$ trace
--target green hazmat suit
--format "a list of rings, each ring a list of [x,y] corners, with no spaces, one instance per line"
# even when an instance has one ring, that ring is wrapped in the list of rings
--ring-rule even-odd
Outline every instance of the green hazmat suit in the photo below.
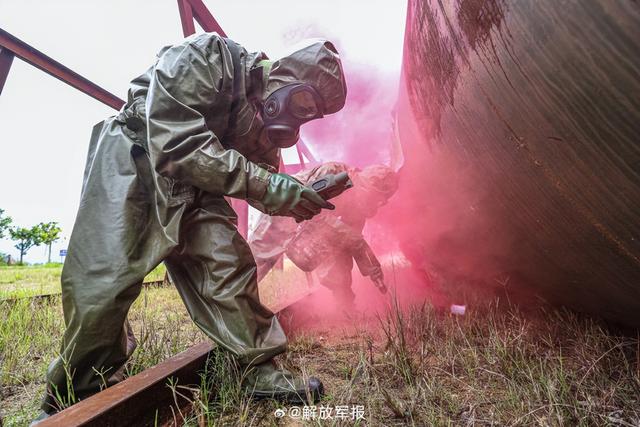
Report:
[[[109,386],[122,378],[121,369],[137,345],[126,319],[130,306],[140,293],[143,278],[163,260],[194,322],[220,347],[230,351],[243,365],[263,364],[286,349],[287,339],[273,313],[260,303],[256,278],[256,267],[250,248],[236,228],[237,216],[224,197],[244,199],[265,212],[285,214],[292,197],[277,197],[285,188],[273,173],[279,166],[279,149],[264,138],[257,102],[282,86],[300,81],[314,85],[325,101],[325,114],[339,111],[345,103],[346,89],[340,61],[332,43],[319,40],[273,63],[269,76],[263,75],[264,53],[248,53],[244,48],[215,34],[201,34],[160,50],[156,63],[131,83],[126,104],[118,114],[94,126],[85,170],[80,203],[62,275],[62,296],[66,328],[60,356],[51,363],[47,375],[47,395],[42,407],[48,414],[69,403],[68,379],[78,400],[99,391],[105,377]]]

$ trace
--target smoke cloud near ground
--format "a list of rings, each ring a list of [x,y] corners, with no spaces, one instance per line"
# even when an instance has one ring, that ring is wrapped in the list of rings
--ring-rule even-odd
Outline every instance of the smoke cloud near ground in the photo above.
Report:
[[[374,64],[357,64],[344,60],[344,65],[348,88],[347,102],[344,109],[338,113],[304,125],[301,135],[320,161],[340,161],[359,168],[375,164],[382,164],[393,167],[394,147],[398,143],[394,127],[399,91],[399,75],[379,71]],[[387,205],[380,208],[376,216],[368,220],[363,234],[383,265],[385,280],[391,292],[383,296],[368,278],[362,277],[355,264],[352,273],[353,283],[352,288],[356,296],[356,308],[362,312],[373,313],[386,310],[390,304],[390,294],[395,295],[400,303],[427,301],[443,306],[446,302],[444,295],[433,287],[425,270],[426,262],[421,248],[425,225],[421,219],[427,205],[419,177],[408,175],[401,171],[400,188]],[[309,313],[323,313],[323,318],[346,319],[345,314],[338,305],[329,290],[323,288],[310,299],[305,307]],[[348,201],[350,195],[348,191],[339,198]],[[415,155],[411,153],[404,153],[405,157]],[[417,252],[408,255],[407,250]],[[340,51],[339,40],[336,44]]]
[[[478,209],[486,195],[479,193],[470,173],[465,173],[465,165],[446,158],[446,153],[438,148],[436,140],[425,140],[423,130],[429,126],[424,117],[414,118],[408,94],[400,76],[379,71],[375,64],[359,64],[343,59],[348,88],[346,107],[340,113],[303,125],[302,136],[320,161],[341,161],[360,168],[377,163],[399,168],[400,184],[397,193],[368,221],[363,234],[383,265],[385,280],[391,292],[382,296],[368,278],[362,277],[354,265],[352,275],[357,311],[372,313],[389,308],[391,293],[402,304],[426,302],[448,310],[449,304],[466,304],[469,286],[492,292],[499,291],[508,278],[501,274],[499,262],[509,244],[499,239],[499,233],[487,234],[485,223],[488,213]],[[345,314],[337,304],[330,291],[323,289],[308,302],[307,313],[323,313],[324,318],[345,319]],[[398,143],[402,145],[403,163],[397,165],[394,150]],[[340,41],[333,39],[340,52]],[[487,277],[494,283],[487,287]],[[340,197],[349,198],[349,191]],[[483,235],[476,230],[485,230]]]
[[[472,158],[466,164],[452,158],[440,147],[437,137],[426,140],[424,130],[429,128],[428,117],[414,117],[408,93],[403,81],[397,95],[397,124],[404,154],[404,164],[400,171],[400,184],[398,192],[379,213],[370,225],[369,230],[379,230],[372,238],[379,240],[381,246],[390,241],[396,241],[398,251],[406,260],[421,283],[410,285],[409,290],[418,287],[426,287],[431,290],[430,299],[434,305],[465,304],[472,298],[503,292],[504,282],[509,279],[502,270],[502,260],[513,245],[502,231],[489,226],[492,213],[486,210],[489,194],[483,192],[471,170]]]

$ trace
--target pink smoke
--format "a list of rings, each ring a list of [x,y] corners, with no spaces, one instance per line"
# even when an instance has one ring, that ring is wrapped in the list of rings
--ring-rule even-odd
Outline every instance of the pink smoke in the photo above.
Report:
[[[405,161],[400,171],[400,187],[388,204],[380,208],[376,216],[368,221],[364,231],[364,236],[382,263],[387,284],[401,304],[428,302],[436,306],[447,306],[452,303],[465,304],[465,296],[448,288],[448,283],[433,277],[432,271],[446,272],[447,276],[472,281],[498,275],[499,269],[486,259],[499,259],[506,246],[492,235],[492,246],[484,246],[488,236],[479,236],[476,231],[485,219],[475,208],[485,195],[474,192],[473,182],[469,175],[460,172],[461,165],[442,158],[443,154],[424,140],[412,112],[405,86],[400,81],[400,76],[386,74],[377,70],[374,64],[355,64],[343,59],[348,88],[346,107],[338,113],[304,125],[302,136],[320,161],[341,161],[359,168],[378,163],[390,165],[395,137],[400,136]],[[385,312],[390,306],[389,296],[380,294],[368,278],[362,278],[355,265],[352,274],[356,308],[363,313]],[[350,320],[336,305],[330,292],[324,289],[305,302],[304,315],[308,317],[309,313],[322,313],[322,320],[340,323]],[[465,251],[466,256],[455,251],[461,244],[476,248],[483,256],[469,256],[475,251]],[[313,30],[310,26],[303,31],[290,33],[292,39],[313,34]],[[340,51],[339,40],[332,39]],[[422,130],[429,124],[420,123]]]

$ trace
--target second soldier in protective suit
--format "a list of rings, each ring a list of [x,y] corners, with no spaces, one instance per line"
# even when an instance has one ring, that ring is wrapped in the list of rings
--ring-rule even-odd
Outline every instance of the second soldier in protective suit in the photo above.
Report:
[[[313,377],[307,382],[273,366],[272,358],[286,350],[287,340],[275,316],[259,300],[254,259],[248,245],[236,229],[236,215],[224,197],[244,199],[263,212],[306,220],[332,205],[295,179],[277,172],[280,148],[296,144],[300,124],[339,111],[345,103],[346,87],[340,59],[332,43],[318,39],[273,63],[261,52],[250,53],[232,41],[213,34],[201,34],[160,50],[156,63],[131,83],[126,104],[117,115],[94,127],[84,175],[81,200],[62,276],[62,294],[66,328],[61,354],[49,367],[43,411],[49,414],[98,391],[106,377],[108,386],[121,379],[122,368],[136,346],[126,319],[129,308],[139,294],[144,276],[163,261],[194,322],[219,346],[232,353],[243,366],[254,367],[243,385],[255,395],[298,401],[308,393],[316,399],[322,392],[322,383]]]
[[[293,176],[307,185],[326,175],[347,172],[353,181],[353,188],[333,199],[336,209],[330,212],[325,212],[302,224],[298,224],[291,219],[271,217],[261,214],[249,241],[258,267],[258,280],[262,279],[281,258],[284,253],[300,268],[308,272],[315,270],[319,276],[321,284],[331,290],[339,306],[346,309],[351,309],[355,298],[352,288],[352,272],[354,260],[363,276],[368,276],[381,291],[386,292],[381,265],[362,234],[367,219],[374,217],[379,207],[383,206],[398,188],[398,176],[391,168],[381,165],[372,165],[360,170],[339,162],[327,162],[308,170],[301,171]]]

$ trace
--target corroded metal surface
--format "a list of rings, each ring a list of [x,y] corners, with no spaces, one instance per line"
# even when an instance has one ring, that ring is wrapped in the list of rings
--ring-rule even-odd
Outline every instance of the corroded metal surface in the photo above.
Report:
[[[38,424],[39,427],[58,426],[135,426],[157,425],[158,420],[168,419],[171,405],[184,406],[190,402],[180,396],[185,394],[184,390],[179,390],[175,395],[167,384],[169,378],[174,378],[179,386],[200,384],[199,371],[203,367],[212,348],[211,343],[201,343],[139,374],[129,378],[62,411]],[[175,409],[174,414],[180,414]]]
[[[14,55],[37,68],[92,97],[101,102],[117,110],[124,104],[123,100],[75,72],[0,28],[0,47],[2,51],[6,50],[11,51]],[[5,65],[0,64],[0,68],[6,67],[8,73],[8,66],[5,60]],[[4,84],[5,75],[0,82]],[[0,69],[0,74],[5,74],[2,69]]]
[[[7,79],[14,57],[14,53],[3,47],[0,47],[0,94],[1,94]]]
[[[555,301],[626,323],[640,325],[640,121],[640,2],[621,0],[550,0],[528,1],[502,0],[409,0],[404,71],[408,86],[408,97],[419,124],[421,140],[403,140],[405,151],[423,152],[407,162],[407,173],[422,177],[427,193],[435,203],[426,205],[421,223],[430,237],[422,249],[432,264],[459,275],[512,278],[512,283],[524,284]]]

